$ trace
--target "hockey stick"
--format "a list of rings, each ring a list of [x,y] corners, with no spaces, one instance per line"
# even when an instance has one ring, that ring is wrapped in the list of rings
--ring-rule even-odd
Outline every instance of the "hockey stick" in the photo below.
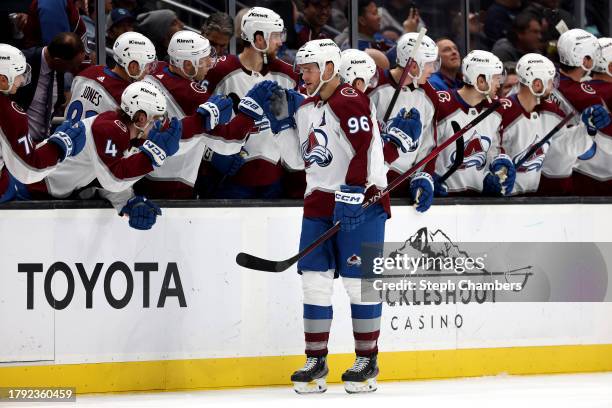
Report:
[[[552,129],[537,143],[531,147],[525,155],[514,165],[517,170],[540,148],[545,144],[560,130],[576,115],[576,111],[573,111],[564,118]]]
[[[435,148],[425,157],[404,173],[395,179],[383,190],[378,192],[363,203],[362,207],[365,209],[378,202],[383,197],[388,194],[407,179],[420,168],[438,156],[441,151],[454,142],[488,116],[500,106],[499,100],[496,100],[483,112],[466,125],[465,127]],[[329,229],[296,255],[283,261],[276,261],[263,259],[243,252],[239,253],[236,257],[237,264],[243,267],[255,270],[270,272],[280,272],[284,271],[308,254],[340,230],[340,222],[338,221]]]
[[[454,161],[449,169],[439,178],[438,182],[441,184],[449,178],[460,166],[463,162],[464,158],[464,139],[465,138],[461,137],[456,140],[456,153]],[[451,121],[451,125],[453,130],[455,134],[461,130],[459,123],[455,121]]]
[[[412,50],[409,58],[405,65],[404,69],[401,76],[388,107],[383,118],[383,125],[387,122],[398,98],[400,92],[409,70],[410,65],[414,59],[422,41],[423,37],[428,30],[425,28],[421,28]]]

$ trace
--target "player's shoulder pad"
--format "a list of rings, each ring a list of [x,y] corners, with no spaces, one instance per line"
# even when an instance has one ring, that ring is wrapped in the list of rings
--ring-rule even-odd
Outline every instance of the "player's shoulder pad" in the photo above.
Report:
[[[560,118],[564,118],[566,116],[564,112],[560,109],[560,107],[549,98],[547,98],[541,102],[538,111],[541,112],[547,112],[552,113],[560,117]]]
[[[347,84],[341,84],[328,101],[328,102],[333,111],[341,120],[344,118],[348,119],[348,117],[365,115],[369,117],[371,113],[370,106],[370,99],[363,93]]]
[[[102,82],[97,78],[105,78],[108,76],[107,75],[104,71],[105,66],[99,65],[93,65],[79,72],[77,76],[79,76],[100,82]]]
[[[120,119],[120,115],[114,111],[110,111],[99,114],[94,120],[91,127],[93,137],[97,139],[98,138],[112,139],[114,141],[124,142],[129,144],[129,139],[130,137],[127,125]]]
[[[28,119],[27,114],[23,108],[6,96],[0,94],[0,126],[7,137],[21,137],[29,133],[28,124]]]
[[[274,58],[268,65],[269,71],[282,73],[292,78],[297,82],[299,79],[299,74],[294,71],[293,66],[286,62],[278,58]]]
[[[242,69],[242,65],[238,57],[234,55],[224,55],[219,57],[218,57],[216,65],[210,70],[208,72],[205,79],[211,86],[209,89],[213,89],[224,77],[228,75],[232,72],[238,69]]]
[[[388,70],[385,70],[379,67],[376,68],[376,73],[378,80],[376,87],[372,88],[367,88],[366,90],[366,94],[369,95],[374,92],[378,90],[384,86],[391,86],[392,84],[389,78],[390,74]]]
[[[419,86],[424,92],[427,97],[431,100],[435,102],[437,102],[437,92],[435,88],[428,82],[424,82],[426,83]]]

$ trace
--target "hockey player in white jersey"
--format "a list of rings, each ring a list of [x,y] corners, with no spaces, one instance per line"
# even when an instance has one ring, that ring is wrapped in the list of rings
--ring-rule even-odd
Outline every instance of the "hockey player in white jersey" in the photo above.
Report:
[[[332,317],[331,300],[334,278],[340,274],[350,300],[356,356],[355,364],[342,375],[347,392],[370,392],[376,389],[378,341],[382,303],[363,302],[361,298],[361,242],[383,243],[384,239],[384,225],[390,213],[388,197],[364,211],[361,206],[362,202],[386,186],[386,171],[383,154],[383,142],[367,96],[347,84],[342,84],[339,76],[340,62],[340,48],[331,40],[313,40],[301,47],[296,54],[296,66],[300,71],[308,97],[294,114],[295,127],[280,133],[278,138],[286,144],[285,157],[292,166],[305,168],[307,181],[300,244],[302,249],[339,220],[342,229],[335,236],[298,262],[298,270],[302,276],[304,311],[304,324],[307,360],[305,366],[291,376],[296,393],[323,392],[326,388],[328,341]],[[291,116],[293,108],[290,103],[289,112]],[[276,120],[272,114],[271,123]]]
[[[419,111],[413,107],[408,111],[406,107],[402,107],[394,117],[390,119],[388,124],[381,129],[381,135],[385,143],[383,149],[386,163],[392,163],[404,154],[413,156],[419,145],[419,140],[422,130]],[[375,89],[378,83],[378,73],[374,60],[364,51],[353,49],[342,50],[341,59],[340,76],[345,83],[351,84],[354,88],[364,92],[368,89]],[[424,177],[431,177],[427,174],[418,173],[413,177],[414,185],[420,184],[420,179]],[[433,190],[422,193],[419,197],[423,202],[427,201],[427,193],[433,199]],[[375,117],[378,117],[376,107],[371,101],[370,108]],[[417,210],[421,209],[424,204],[416,203]],[[429,186],[429,182],[425,187]]]
[[[407,67],[408,61],[418,37],[418,33],[406,33],[398,40],[397,49],[397,66],[390,70],[378,70],[378,85],[367,92],[376,108],[377,118],[383,127],[397,128],[401,117],[407,116],[420,119],[421,128],[408,133],[411,137],[409,145],[398,143],[401,139],[386,139],[396,144],[398,149],[389,144],[385,148],[385,159],[389,166],[388,181],[393,180],[406,171],[420,158],[429,152],[434,144],[433,137],[434,113],[437,100],[436,92],[427,81],[433,72],[437,71],[439,67],[438,49],[434,41],[428,36],[424,36],[411,64]],[[407,84],[401,84],[401,90],[389,116],[389,123],[385,124],[383,120],[402,75],[407,68]],[[428,176],[423,173],[418,173],[412,178],[421,189],[430,185],[419,180]],[[401,186],[394,195],[405,196],[408,191],[408,182],[402,190]],[[398,115],[402,109],[411,111],[408,116],[403,113]],[[416,207],[422,211],[424,203]],[[425,194],[421,199],[427,199]],[[433,193],[429,194],[433,199]]]
[[[559,87],[553,93],[551,98],[567,115],[574,111],[582,112],[596,105],[602,105],[606,95],[601,95],[584,79],[589,75],[600,55],[600,46],[595,36],[581,29],[572,29],[562,34],[558,41],[558,50],[560,62],[560,80]],[[562,194],[575,193],[581,195],[608,195],[612,190],[612,133],[612,126],[609,122],[609,116],[598,109],[587,114],[596,126],[591,127],[590,132],[594,137],[596,148],[591,154],[578,160],[572,177],[558,178],[549,177],[545,166],[542,183],[547,190],[552,190],[556,187]],[[573,123],[578,124],[582,118],[575,116]]]
[[[261,115],[254,113],[253,109],[244,109],[244,103],[239,103],[238,110],[231,122],[229,120],[232,115],[232,100],[222,95],[212,95],[198,84],[206,78],[208,72],[216,63],[216,55],[207,38],[193,32],[184,30],[173,34],[168,47],[169,63],[161,62],[153,73],[145,77],[145,81],[157,86],[168,100],[168,115],[181,119],[198,111],[202,114],[207,114],[210,119],[207,130],[197,137],[181,140],[181,145],[177,154],[167,160],[164,166],[156,169],[137,184],[137,189],[147,196],[167,198],[194,198],[194,186],[203,156],[214,164],[217,156],[239,153],[256,120],[261,120]],[[266,94],[261,87],[264,82],[259,82],[255,90],[251,89],[247,94],[257,104],[262,106],[270,101],[258,97]]]
[[[502,112],[502,119],[500,133],[502,151],[511,157],[515,166],[522,157],[566,116],[556,104],[548,99],[558,82],[558,77],[554,64],[542,55],[531,53],[522,57],[517,63],[516,70],[520,84],[519,91],[507,99],[511,102]],[[565,127],[558,131],[552,139],[534,152],[522,165],[516,168],[516,180],[512,191],[512,195],[534,193],[538,190],[542,168],[546,167],[549,177],[566,177],[570,175],[577,160],[590,154],[594,147],[593,139],[587,134],[587,128],[582,122],[575,126]],[[496,189],[501,193],[501,185],[497,184]]]
[[[265,80],[273,80],[285,89],[296,89],[298,81],[298,76],[290,65],[277,58],[276,53],[283,43],[285,36],[284,22],[280,16],[272,10],[261,7],[253,7],[244,16],[241,23],[241,36],[246,45],[242,53],[237,56],[229,55],[220,57],[216,66],[208,73],[204,84],[210,93],[230,96],[236,105],[254,85]],[[281,193],[281,178],[284,172],[278,138],[272,134],[269,122],[265,117],[256,122],[244,147],[244,163],[234,175],[226,178],[218,193],[220,198],[278,198]]]
[[[135,32],[126,32],[118,37],[113,46],[113,58],[118,64],[112,69],[102,65],[92,66],[79,73],[72,82],[71,99],[67,105],[64,117],[72,123],[104,112],[116,110],[119,106],[122,93],[129,84],[142,79],[155,67],[156,59],[155,48],[152,42],[142,34]]]
[[[28,199],[28,194],[24,185],[42,180],[46,175],[55,170],[60,162],[79,153],[85,144],[85,135],[83,127],[71,128],[69,123],[65,123],[56,130],[51,136],[41,143],[35,146],[29,136],[28,117],[22,108],[10,99],[9,95],[15,94],[20,87],[27,85],[30,81],[31,69],[24,55],[19,49],[7,44],[0,44],[0,203],[16,199]]]
[[[502,98],[500,107],[483,120],[465,135],[463,160],[456,158],[457,152],[454,144],[443,151],[435,159],[426,166],[427,171],[433,176],[436,194],[443,196],[449,193],[465,195],[495,194],[495,186],[501,183],[503,193],[507,195],[511,193],[515,177],[515,171],[511,159],[501,151],[499,132],[503,111],[510,103]],[[438,144],[446,140],[488,108],[504,80],[504,70],[501,61],[490,52],[477,50],[469,53],[462,62],[462,72],[465,85],[458,90],[437,92],[437,99],[435,142]],[[444,184],[438,180],[448,172],[450,173]],[[453,167],[456,159],[459,164],[455,172],[449,172]],[[413,197],[418,194],[418,190],[410,188]]]
[[[164,118],[166,113],[166,100],[158,89],[146,82],[135,82],[127,87],[121,96],[121,110],[106,112],[82,121],[86,131],[86,145],[79,154],[68,159],[40,183],[28,186],[32,192],[44,192],[56,198],[64,198],[82,189],[92,187],[111,202],[121,215],[128,215],[130,226],[137,229],[150,229],[161,211],[157,205],[143,197],[133,195],[131,188],[136,181],[157,167],[162,165],[167,157],[173,155],[178,150],[180,137],[201,131],[202,119],[197,117],[183,119],[183,122],[173,117],[167,130],[162,130],[160,120]]]

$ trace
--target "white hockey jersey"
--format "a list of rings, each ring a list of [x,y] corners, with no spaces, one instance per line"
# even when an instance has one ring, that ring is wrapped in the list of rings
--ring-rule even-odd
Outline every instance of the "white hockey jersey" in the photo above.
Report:
[[[104,112],[116,110],[119,106],[122,94],[125,89],[130,83],[120,77],[105,66],[91,66],[78,74],[74,79],[72,83],[71,94],[71,98],[67,105],[65,113],[65,117],[73,123],[83,119],[91,117]]]
[[[501,153],[499,130],[502,119],[502,111],[512,103],[502,97],[501,106],[464,135],[464,158],[462,163],[459,167],[446,181],[447,191],[451,193],[481,192],[490,162],[497,154]],[[490,105],[486,100],[473,107],[468,105],[455,90],[437,92],[438,100],[436,115],[436,128],[434,132],[434,139],[437,145],[442,143],[456,133],[456,129],[461,129],[483,112]],[[453,164],[456,152],[455,143],[441,152],[434,161],[430,162],[426,167],[429,173],[435,172],[439,176],[443,176]]]
[[[237,56],[228,55],[220,58],[216,66],[208,73],[203,85],[210,93],[230,96],[236,104],[256,84],[265,80],[274,80],[282,87],[288,89],[296,89],[299,78],[290,65],[278,59],[274,59],[264,66],[264,70],[260,73],[249,71],[241,64]],[[247,186],[262,186],[272,184],[279,180],[282,174],[282,168],[280,164],[282,160],[280,149],[271,131],[268,119],[264,119],[255,123],[244,146],[247,153],[246,162],[232,179],[236,183]]]
[[[34,146],[29,135],[28,122],[28,116],[17,104],[4,95],[0,95],[0,171],[6,167],[11,174],[22,183],[29,184],[39,181],[56,169],[58,163],[63,154],[56,144],[44,142]],[[7,185],[0,185],[0,196],[5,190]],[[4,180],[8,180],[5,176]]]
[[[389,170],[399,174],[403,173],[413,166],[415,162],[430,151],[434,143],[433,133],[435,108],[434,104],[437,100],[436,91],[427,83],[417,89],[411,84],[401,90],[389,118],[393,118],[404,107],[407,111],[414,107],[419,111],[422,128],[422,132],[419,141],[414,150],[406,153],[392,149],[395,154],[388,154],[386,149],[385,159],[389,165]],[[383,119],[397,87],[397,84],[388,70],[378,70],[379,80],[377,87],[368,91],[368,95],[376,109],[378,122],[384,127]]]
[[[341,185],[367,186],[370,193],[384,188],[387,184],[382,141],[375,116],[370,109],[370,102],[367,96],[344,83],[338,87],[327,101],[323,101],[317,96],[305,100],[296,114],[297,129],[289,129],[278,135],[278,140],[289,165],[295,169],[305,168],[307,185],[305,194],[304,217],[329,217],[333,215],[334,201],[334,192],[340,189]],[[381,202],[389,213],[388,196]]]
[[[565,127],[556,133],[550,141],[542,146],[522,165],[516,169],[516,179],[512,195],[537,192],[540,182],[540,177],[543,172],[548,177],[558,178],[570,176],[578,156],[583,154],[591,148],[593,142],[586,132],[586,128],[581,124],[577,126]],[[537,143],[566,116],[555,104],[548,100],[543,101],[530,113],[526,113],[515,94],[507,99],[512,103],[503,111],[503,118],[500,132],[502,151],[511,157],[516,165],[532,147]]]

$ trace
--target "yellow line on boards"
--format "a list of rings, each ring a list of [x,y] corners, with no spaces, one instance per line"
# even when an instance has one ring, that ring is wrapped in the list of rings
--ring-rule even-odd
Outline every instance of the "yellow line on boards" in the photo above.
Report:
[[[262,357],[248,357],[180,360],[54,365],[0,365],[0,387],[76,387],[78,393],[86,393],[169,390],[276,385],[288,385],[290,374],[304,363],[304,356],[266,356]],[[379,356],[381,371],[379,379],[391,381],[495,375],[502,373],[518,375],[531,374],[612,371],[612,345],[547,346],[420,351],[381,352]],[[341,373],[353,364],[353,354],[338,354],[329,356],[330,375],[327,382],[339,382]]]

